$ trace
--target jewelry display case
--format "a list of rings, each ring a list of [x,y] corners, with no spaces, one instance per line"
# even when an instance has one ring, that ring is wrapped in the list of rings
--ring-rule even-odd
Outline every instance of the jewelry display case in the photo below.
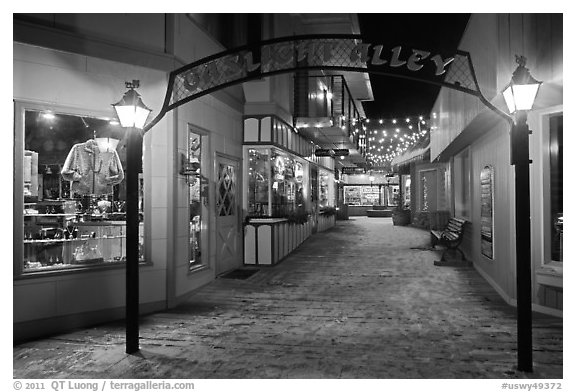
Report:
[[[85,265],[101,264],[125,261],[126,222],[125,224],[124,202],[113,203],[93,196],[87,203],[88,208],[79,200],[52,200],[25,204],[24,217],[24,253],[23,272],[63,269]],[[143,224],[140,222],[140,259],[143,260]]]

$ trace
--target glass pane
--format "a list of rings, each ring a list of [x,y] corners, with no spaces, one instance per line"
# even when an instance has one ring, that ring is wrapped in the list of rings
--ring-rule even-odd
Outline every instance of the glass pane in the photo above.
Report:
[[[202,264],[201,253],[201,249],[202,239],[205,235],[202,230],[203,224],[204,211],[207,207],[207,202],[208,182],[206,178],[203,174],[202,165],[205,159],[204,154],[204,142],[206,136],[190,131],[189,136],[188,163],[188,167],[190,174],[188,175],[189,189],[189,233],[190,237],[189,246],[189,259],[190,267],[196,266]]]
[[[330,177],[329,173],[322,170],[320,170],[319,175],[319,205],[321,208],[333,205],[333,201],[331,200],[330,183]]]
[[[367,206],[379,205],[379,201],[380,197],[379,190],[378,186],[365,186],[363,187],[362,188],[362,205]]]
[[[556,261],[563,261],[562,253],[563,249],[563,116],[555,116],[550,119],[550,144],[549,148],[550,158],[550,210],[552,238],[551,255],[551,260]]]
[[[489,258],[493,259],[493,213],[494,209],[493,205],[494,199],[494,171],[491,166],[487,166],[483,168],[480,175],[481,195],[480,203],[481,201],[481,251],[483,255]]]
[[[235,215],[235,189],[236,185],[235,168],[231,165],[220,163],[219,167],[218,186],[217,184],[218,194],[217,207],[219,216],[230,216]]]
[[[126,163],[124,132],[121,127],[106,120],[84,116],[26,110],[25,115],[25,131],[23,180],[24,184],[24,249],[23,272],[60,269],[123,261],[125,257],[126,234],[125,213],[126,193],[124,180]],[[139,173],[140,184],[139,203],[140,216],[143,217],[143,179]],[[143,223],[140,221],[140,259],[143,260]]]
[[[388,195],[389,205],[392,206],[398,206],[399,204],[399,197],[396,195],[399,195],[400,190],[398,185],[389,185],[388,188]]]
[[[293,155],[277,150],[272,150],[271,168],[272,186],[272,216],[280,217],[284,217],[288,214],[296,211],[298,206],[304,207],[303,186],[303,165],[297,161]]]
[[[344,203],[350,205],[357,205],[357,206],[361,205],[361,187],[357,186],[344,186]]]
[[[249,149],[248,152],[249,159],[248,166],[248,212],[250,216],[263,216],[269,214],[268,197],[268,188],[269,182],[268,163],[269,157],[266,149]]]

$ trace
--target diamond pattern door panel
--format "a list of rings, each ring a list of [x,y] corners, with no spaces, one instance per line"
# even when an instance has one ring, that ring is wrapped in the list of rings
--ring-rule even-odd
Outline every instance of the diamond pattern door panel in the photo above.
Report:
[[[239,224],[238,209],[239,208],[237,195],[238,185],[238,178],[237,176],[239,163],[224,157],[218,157],[217,166],[217,176],[215,198],[216,196],[216,224],[217,228],[216,245],[217,254],[216,269],[217,274],[226,272],[241,265],[240,247],[241,231]]]
[[[231,165],[220,163],[219,165],[217,190],[218,188],[217,197],[217,212],[218,216],[230,216],[235,215],[235,204],[236,178],[235,167]]]

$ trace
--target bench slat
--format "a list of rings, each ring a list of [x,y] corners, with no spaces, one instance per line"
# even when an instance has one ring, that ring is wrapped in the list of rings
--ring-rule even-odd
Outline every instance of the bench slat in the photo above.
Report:
[[[466,220],[461,219],[457,218],[450,218],[447,226],[444,231],[430,230],[431,234],[435,237],[441,242],[446,242],[451,244],[459,242],[462,238],[463,230]]]

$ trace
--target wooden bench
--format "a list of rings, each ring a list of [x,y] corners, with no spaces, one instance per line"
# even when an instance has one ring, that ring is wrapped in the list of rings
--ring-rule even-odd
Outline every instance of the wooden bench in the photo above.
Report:
[[[465,255],[459,247],[462,241],[463,237],[464,228],[467,221],[460,218],[450,218],[446,227],[443,231],[432,230],[430,231],[431,237],[431,245],[433,249],[437,245],[444,245],[446,248],[442,254],[440,261],[434,261],[434,265],[445,265],[448,263],[445,257],[446,253],[450,250],[457,250],[462,257],[462,261],[466,261]]]

